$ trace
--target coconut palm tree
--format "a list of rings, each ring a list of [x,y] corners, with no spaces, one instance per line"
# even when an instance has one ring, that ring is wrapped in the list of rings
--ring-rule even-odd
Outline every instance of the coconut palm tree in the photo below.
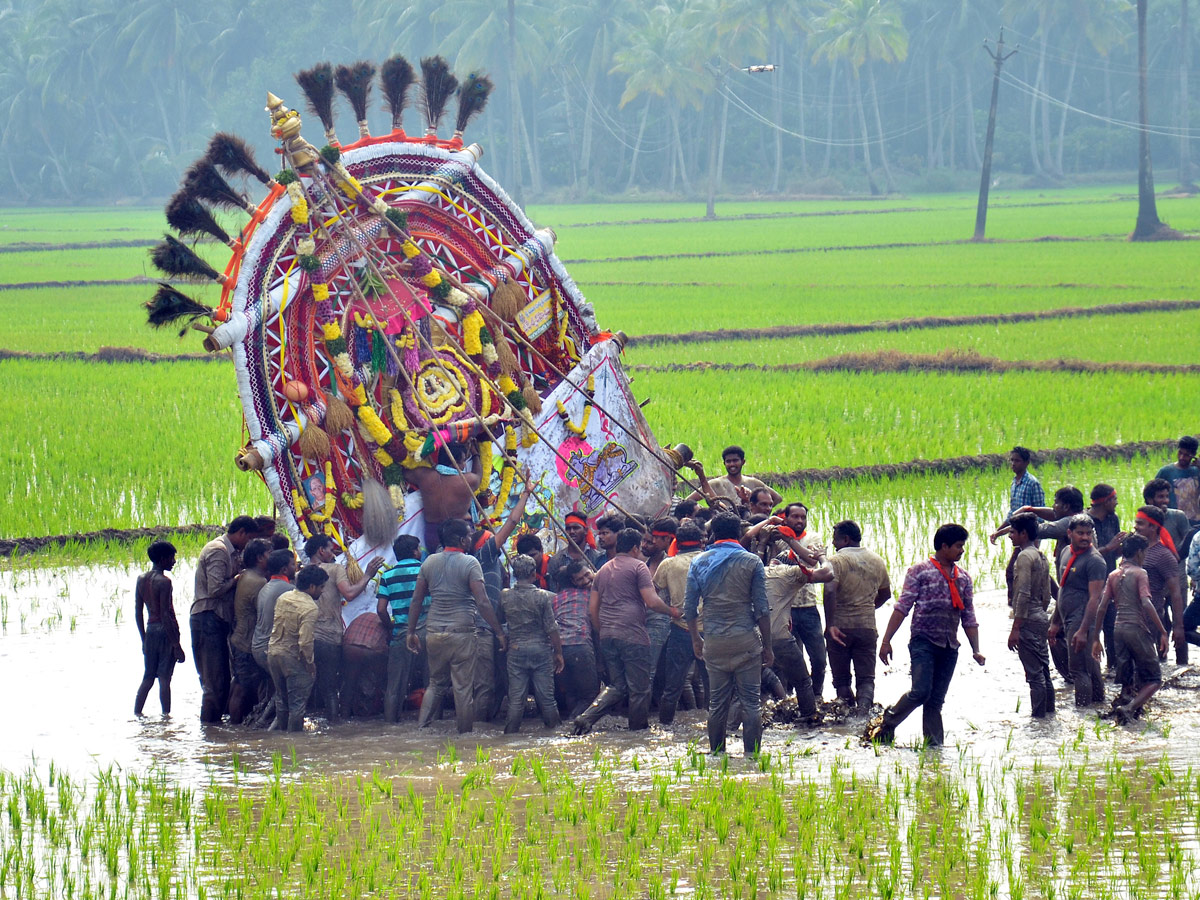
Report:
[[[907,57],[908,37],[898,6],[891,0],[831,0],[824,13],[814,24],[814,59],[844,60],[850,64],[855,86],[865,162],[869,178],[871,168],[870,145],[859,70],[865,68],[872,102],[881,162],[889,191],[895,187],[887,157],[873,64],[877,62],[890,63],[903,61]]]
[[[660,5],[648,12],[640,25],[626,30],[623,47],[614,53],[612,73],[626,75],[625,87],[619,102],[622,108],[644,95],[647,101],[639,128],[638,146],[642,138],[650,104],[656,98],[664,101],[669,122],[672,158],[669,168],[671,175],[669,188],[673,188],[673,175],[678,172],[685,191],[690,193],[691,187],[683,152],[679,125],[680,113],[686,109],[702,110],[705,94],[712,90],[713,79],[703,72],[702,62],[709,55],[702,41],[704,30],[702,23],[695,20],[696,4],[690,0],[686,0],[678,6]],[[629,183],[631,187],[637,156],[636,149]]]
[[[1139,169],[1138,212],[1135,227],[1131,235],[1131,240],[1145,240],[1160,237],[1166,226],[1158,217],[1154,187],[1148,128],[1147,63],[1146,23],[1147,0],[1137,0],[1139,131]]]
[[[577,143],[578,157],[577,191],[586,192],[595,181],[592,170],[598,104],[604,101],[603,85],[611,65],[618,34],[629,22],[633,6],[628,0],[571,0],[558,7],[555,16],[559,38],[557,48],[562,66],[570,68],[565,77],[567,81],[582,80],[582,96],[583,118],[580,137]]]

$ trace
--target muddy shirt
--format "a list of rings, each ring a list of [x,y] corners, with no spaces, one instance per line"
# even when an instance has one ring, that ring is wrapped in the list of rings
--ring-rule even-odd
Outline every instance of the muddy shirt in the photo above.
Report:
[[[592,588],[600,597],[599,609],[600,639],[611,638],[648,646],[650,642],[646,626],[646,607],[641,592],[646,589],[653,590],[652,579],[648,568],[644,562],[624,554],[619,554],[601,567],[594,580]]]
[[[318,616],[317,604],[308,593],[291,589],[280,596],[275,605],[272,630],[267,652],[269,657],[287,658],[309,665],[314,664],[314,630]]]
[[[661,600],[672,607],[683,609],[686,593],[687,573],[691,563],[702,551],[698,549],[667,558],[662,561],[653,575],[653,585]],[[686,623],[681,619],[673,620],[676,626],[686,630]]]
[[[1069,545],[1061,550],[1058,559],[1058,573],[1060,578],[1058,608],[1064,618],[1080,607],[1088,604],[1090,597],[1090,583],[1095,582],[1105,582],[1108,573],[1104,559],[1094,547],[1085,553],[1079,553],[1063,581],[1063,574],[1074,552]]]
[[[1124,566],[1110,575],[1106,585],[1106,591],[1116,608],[1116,616],[1115,625],[1120,626],[1134,626],[1147,627],[1143,616],[1142,601],[1150,598],[1149,582],[1146,571],[1138,566]]]
[[[422,563],[420,574],[425,578],[432,601],[425,625],[429,631],[450,630],[474,630],[476,604],[471,585],[476,583],[485,584],[484,574],[479,560],[463,552],[444,551],[432,555]]]
[[[773,642],[787,641],[791,639],[791,611],[795,598],[808,584],[808,575],[804,568],[797,564],[790,563],[785,556],[774,560],[765,569],[765,588],[770,614],[771,637]]]
[[[1026,545],[1016,557],[1013,566],[1014,570],[1012,592],[1013,618],[1035,624],[1048,624],[1049,618],[1047,610],[1051,597],[1051,586],[1048,561],[1036,546]]]
[[[1146,571],[1153,605],[1161,618],[1169,601],[1169,581],[1178,578],[1178,558],[1160,541],[1146,551],[1143,567]]]
[[[260,591],[267,583],[267,577],[256,570],[247,570],[239,580],[234,596],[234,629],[229,641],[235,649],[248,654],[251,650],[252,638],[257,619],[257,598]]]
[[[228,623],[232,623],[234,616],[233,607],[235,579],[240,567],[240,556],[227,534],[208,542],[202,550],[197,565],[195,576],[194,599],[190,611],[193,616],[211,610]]]
[[[571,586],[557,592],[553,605],[554,615],[559,629],[561,641],[564,646],[591,645],[591,628],[589,610],[590,589]]]
[[[285,578],[279,576],[271,578],[259,592],[256,603],[256,623],[252,638],[251,649],[254,653],[267,653],[272,630],[275,606],[278,599],[281,595],[293,589],[293,585]]]
[[[328,644],[341,644],[345,628],[342,615],[343,599],[338,584],[349,580],[345,567],[338,563],[321,564],[328,578],[317,601],[318,609],[318,617],[315,629],[315,639]]]
[[[518,583],[513,587],[501,591],[500,602],[507,624],[509,647],[549,647],[549,637],[559,633],[553,609],[555,595],[547,591],[528,585]]]
[[[877,632],[875,601],[880,590],[891,587],[884,560],[873,552],[863,547],[844,547],[828,559],[828,565],[833,570],[837,586],[834,615],[828,625],[840,628],[867,629]]]
[[[1100,519],[1088,512],[1094,526],[1095,544],[1097,548],[1107,546],[1120,531],[1120,521],[1117,513],[1109,513],[1105,518]],[[1109,573],[1115,570],[1121,555],[1120,550],[1118,549],[1110,553],[1102,553]]]
[[[688,622],[697,617],[700,602],[703,600],[704,638],[727,638],[756,633],[758,619],[770,615],[765,588],[765,567],[757,556],[741,548],[736,541],[719,541],[714,547],[699,555],[688,570],[684,617]]]

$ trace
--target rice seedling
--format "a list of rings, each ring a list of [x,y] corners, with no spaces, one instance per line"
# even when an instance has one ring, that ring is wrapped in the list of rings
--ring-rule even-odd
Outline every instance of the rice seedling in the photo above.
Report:
[[[0,518],[0,534],[18,536],[72,533],[105,527],[222,522],[229,519],[233,510],[255,512],[271,508],[262,484],[248,478],[213,479],[213,466],[230,457],[241,443],[241,420],[231,367],[181,363],[158,365],[126,364],[98,369],[88,364],[35,361],[0,361],[6,391],[0,403],[0,421],[23,424],[8,431],[14,439],[0,469],[0,483],[8,496],[26,498],[24,502],[6,504]],[[37,404],[37,416],[27,415],[30,398]]]
[[[663,442],[695,437],[691,447],[703,460],[715,460],[723,446],[732,441],[742,445],[757,471],[788,471],[810,462],[820,465],[849,465],[878,460],[895,462],[991,452],[1018,443],[1034,447],[1106,445],[1185,433],[1194,427],[1193,395],[1200,378],[1194,375],[1065,373],[1053,377],[1053,390],[1047,390],[1047,376],[1039,373],[951,374],[804,373],[699,371],[683,373],[638,372],[634,385],[637,395],[652,398],[645,415]],[[707,423],[698,434],[695,422]]]

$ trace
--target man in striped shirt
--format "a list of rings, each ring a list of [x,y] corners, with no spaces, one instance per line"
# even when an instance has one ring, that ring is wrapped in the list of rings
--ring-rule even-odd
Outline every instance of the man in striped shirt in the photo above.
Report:
[[[385,721],[396,722],[407,694],[409,682],[418,656],[409,651],[404,640],[410,606],[421,563],[419,539],[411,535],[401,535],[392,543],[397,562],[380,576],[377,588],[377,612],[380,619],[389,630],[391,637],[388,654],[387,677],[384,699]],[[423,641],[424,631],[421,625],[432,599],[427,595],[422,607],[417,632]]]

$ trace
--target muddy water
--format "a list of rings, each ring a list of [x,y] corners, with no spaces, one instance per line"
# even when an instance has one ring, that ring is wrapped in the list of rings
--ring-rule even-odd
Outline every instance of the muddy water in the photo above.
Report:
[[[252,778],[270,772],[275,753],[302,769],[329,773],[356,773],[382,766],[436,778],[451,740],[460,759],[473,760],[480,746],[499,764],[520,753],[537,750],[569,764],[591,760],[596,749],[629,758],[672,757],[686,752],[689,744],[706,747],[703,713],[684,712],[675,726],[630,735],[609,719],[592,735],[580,738],[545,732],[535,718],[526,721],[522,735],[504,736],[496,725],[480,725],[469,737],[457,738],[450,715],[424,732],[417,733],[412,716],[393,726],[374,720],[329,727],[323,720],[309,720],[310,733],[291,737],[238,727],[200,725],[198,718],[200,691],[192,662],[177,667],[173,685],[174,712],[168,719],[158,715],[157,693],[152,692],[145,709],[152,714],[140,719],[132,715],[133,695],[141,675],[141,659],[130,594],[135,572],[126,569],[94,568],[5,573],[0,579],[0,722],[0,768],[15,770],[51,762],[82,774],[112,765],[137,771],[156,764],[184,782],[232,781],[236,769]],[[1063,743],[1095,735],[1096,714],[1075,712],[1069,688],[1059,689],[1057,719],[1035,724],[1027,716],[1028,698],[1017,657],[1004,647],[1009,623],[1003,594],[991,589],[976,596],[986,666],[976,666],[964,648],[945,708],[948,745],[983,760],[1050,758]],[[1111,740],[1119,755],[1153,762],[1166,753],[1184,769],[1199,762],[1200,717],[1195,706],[1200,679],[1193,669],[1165,664],[1168,683],[1144,721],[1115,731]],[[813,729],[769,728],[764,740],[768,750],[808,751],[817,760],[835,755],[868,768],[878,764],[874,751],[858,747],[859,721]],[[876,699],[890,704],[908,687],[907,625],[898,636],[894,663],[879,668]],[[920,734],[919,713],[899,729],[898,744],[912,744]],[[176,594],[189,597],[193,571],[182,564],[175,573]],[[733,756],[741,756],[740,740],[733,740]],[[879,615],[881,629],[890,611],[886,607]],[[911,754],[902,748],[884,754]]]

